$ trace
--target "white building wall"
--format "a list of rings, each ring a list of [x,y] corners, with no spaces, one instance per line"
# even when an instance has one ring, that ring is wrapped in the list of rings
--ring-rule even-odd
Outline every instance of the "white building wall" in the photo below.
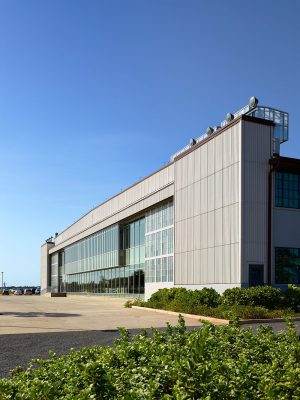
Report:
[[[263,264],[265,283],[267,283],[268,237],[268,186],[269,160],[272,154],[272,144],[273,126],[247,121],[243,121],[242,148],[242,224],[242,272],[241,281],[243,285],[248,285],[249,281],[249,264]]]
[[[41,291],[46,291],[50,284],[50,272],[49,274],[50,267],[50,263],[49,250],[55,245],[51,243],[46,243],[41,246],[41,268],[40,272],[41,274],[40,279],[41,287]]]
[[[175,285],[193,288],[200,288],[206,286],[214,287],[217,291],[222,291],[229,287],[240,286],[240,262],[241,258],[240,246],[241,208],[241,120],[226,129],[181,158],[175,161]]]

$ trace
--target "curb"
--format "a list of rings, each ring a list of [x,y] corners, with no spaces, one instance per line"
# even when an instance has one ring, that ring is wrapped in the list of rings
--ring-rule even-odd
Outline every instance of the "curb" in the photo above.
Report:
[[[193,314],[189,314],[185,313],[177,312],[170,311],[158,309],[148,308],[146,307],[132,306],[132,308],[137,309],[149,311],[166,314],[169,315],[177,316],[182,315],[183,317],[198,320],[204,320],[212,323],[218,325],[227,325],[231,322],[229,320],[213,318],[214,317],[201,316]]]
[[[232,323],[232,321],[224,319],[220,319],[211,317],[192,314],[183,313],[164,310],[145,307],[136,306],[132,306],[132,308],[136,309],[140,309],[169,315],[177,316],[181,315],[186,318],[195,319],[199,321],[204,320],[216,325],[227,325]],[[240,319],[240,325],[255,323],[269,323],[284,322],[287,320],[283,318],[275,318],[273,319]],[[300,321],[300,317],[294,317],[296,318],[291,318],[291,321]]]

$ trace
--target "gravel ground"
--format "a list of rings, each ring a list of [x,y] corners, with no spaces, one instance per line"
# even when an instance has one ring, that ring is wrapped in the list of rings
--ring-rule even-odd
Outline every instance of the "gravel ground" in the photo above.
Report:
[[[112,346],[114,342],[119,336],[118,330],[96,330],[91,331],[60,332],[50,333],[16,334],[0,335],[0,378],[8,377],[9,371],[20,365],[25,367],[31,359],[42,358],[48,358],[50,349],[54,351],[57,355],[65,355],[70,348],[78,349],[83,346],[91,346],[95,345]],[[271,325],[275,332],[283,331],[285,327],[285,323],[279,322],[266,324]],[[300,334],[300,320],[295,323],[299,336]],[[130,330],[130,334],[136,334],[140,330]],[[254,331],[260,324],[252,324]],[[251,325],[244,325],[243,328],[246,329]]]

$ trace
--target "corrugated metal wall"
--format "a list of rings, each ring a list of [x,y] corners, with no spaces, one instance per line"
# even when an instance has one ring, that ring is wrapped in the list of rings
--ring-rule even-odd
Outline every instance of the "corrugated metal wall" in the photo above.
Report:
[[[263,125],[253,122],[243,121],[242,150],[242,211],[242,239],[243,243],[242,252],[242,283],[248,284],[249,274],[249,264],[263,264],[265,267],[265,282],[267,275],[267,254],[268,232],[268,180],[269,164],[268,162],[271,157],[272,151],[271,147],[272,141],[272,127],[267,125]]]
[[[241,121],[234,125],[182,158],[175,162],[175,285],[212,285],[219,284],[231,286],[240,282],[240,210],[241,188],[240,181],[241,159]]]

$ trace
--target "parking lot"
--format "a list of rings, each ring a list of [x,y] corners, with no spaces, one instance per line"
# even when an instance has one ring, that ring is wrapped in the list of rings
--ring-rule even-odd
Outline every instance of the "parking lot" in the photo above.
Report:
[[[83,346],[102,345],[113,345],[115,339],[119,337],[117,327],[121,326],[130,329],[132,333],[138,332],[139,328],[160,327],[165,327],[167,322],[176,325],[178,319],[173,316],[135,309],[124,308],[125,299],[106,297],[88,297],[72,296],[65,298],[53,298],[41,296],[0,296],[0,378],[8,375],[9,371],[19,365],[26,366],[29,360],[36,358],[48,358],[50,349],[59,355],[65,354],[70,348],[79,348]],[[189,326],[200,326],[199,322],[195,319],[189,320],[185,322]]]
[[[72,296],[64,298],[54,298],[42,296],[11,296],[0,296],[0,334],[19,334],[28,333],[59,332],[103,330],[115,329],[120,326],[132,329],[155,327],[164,327],[168,321],[174,326],[177,322],[177,317],[141,310],[124,308],[124,304],[127,299],[121,298],[86,296]],[[187,319],[185,323],[189,326],[199,326],[200,324],[196,319]]]
[[[78,349],[83,346],[104,345],[113,345],[115,339],[119,337],[117,327],[121,326],[130,329],[131,334],[138,333],[140,328],[165,327],[167,322],[173,325],[177,325],[177,316],[161,314],[155,312],[137,309],[124,308],[125,298],[72,296],[65,298],[53,298],[41,296],[11,296],[0,296],[0,378],[8,375],[9,371],[19,365],[26,366],[29,360],[36,358],[49,358],[49,350],[53,350],[58,355],[65,354],[71,348]],[[201,324],[197,320],[186,318],[186,326],[198,328]],[[285,322],[270,323],[275,331],[279,331],[285,328]],[[298,333],[300,333],[300,321],[295,323]],[[255,330],[260,324],[252,324]]]

